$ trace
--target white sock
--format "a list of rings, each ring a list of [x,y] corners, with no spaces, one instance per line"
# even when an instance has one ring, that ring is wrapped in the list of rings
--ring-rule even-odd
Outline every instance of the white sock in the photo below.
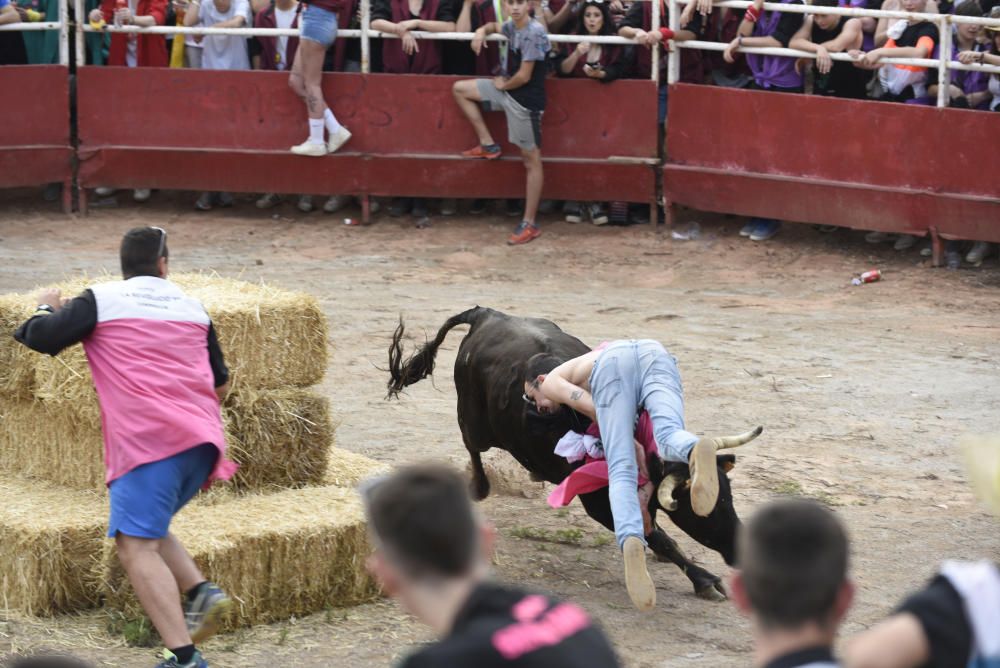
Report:
[[[324,119],[315,119],[309,118],[310,137],[309,140],[311,143],[324,144]]]
[[[327,108],[324,113],[325,125],[327,130],[331,135],[338,131],[341,127],[331,109]]]

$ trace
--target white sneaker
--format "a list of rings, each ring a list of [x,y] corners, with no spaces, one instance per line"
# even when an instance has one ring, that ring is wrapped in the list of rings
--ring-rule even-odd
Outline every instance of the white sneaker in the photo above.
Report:
[[[316,143],[308,140],[299,145],[293,146],[290,149],[292,153],[303,156],[320,157],[327,155],[327,146],[322,143]]]
[[[329,153],[334,153],[351,139],[352,135],[346,127],[341,126],[336,132],[332,133],[328,139],[326,147]]]
[[[135,189],[133,192],[133,200],[136,202],[145,202],[149,200],[151,196],[151,189]]]
[[[897,238],[894,244],[894,250],[899,251],[907,250],[916,244],[917,238],[916,236],[905,234],[900,234]]]
[[[96,195],[102,197],[107,197],[112,195],[116,192],[115,188],[109,187],[98,187],[94,190]]]
[[[865,235],[865,242],[873,244],[882,243],[891,239],[892,235],[887,233],[876,231],[872,231]]]
[[[313,199],[311,195],[301,195],[298,200],[297,205],[298,210],[304,213],[310,213],[313,209]]]

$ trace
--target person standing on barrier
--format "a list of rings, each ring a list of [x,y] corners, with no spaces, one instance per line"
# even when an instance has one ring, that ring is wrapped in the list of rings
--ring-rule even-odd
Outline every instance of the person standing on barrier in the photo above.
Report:
[[[545,91],[546,59],[550,45],[545,27],[530,15],[530,3],[526,0],[504,0],[509,19],[503,23],[488,23],[477,29],[471,47],[477,57],[485,48],[500,48],[497,44],[490,46],[485,39],[490,34],[502,34],[506,39],[506,56],[504,60],[502,74],[491,79],[485,78],[460,81],[453,85],[453,94],[456,102],[470,122],[479,140],[479,145],[462,153],[465,158],[495,160],[501,156],[501,147],[494,140],[484,121],[480,104],[488,111],[504,111],[508,125],[508,140],[520,148],[526,171],[526,195],[523,219],[508,240],[508,244],[517,245],[529,242],[541,235],[536,219],[544,180],[541,152],[541,123],[546,101]]]
[[[305,142],[290,148],[291,152],[303,156],[319,157],[335,152],[351,139],[352,135],[348,129],[341,125],[325,101],[322,90],[322,74],[326,53],[336,40],[339,19],[337,14],[349,10],[348,3],[343,0],[312,0],[305,4],[300,20],[301,28],[299,45],[289,78],[289,86],[305,102],[308,118],[309,135]],[[324,142],[324,129],[329,135]]]
[[[115,540],[118,555],[139,600],[167,648],[157,668],[204,668],[208,666],[195,645],[215,633],[224,614],[233,606],[231,600],[220,588],[208,581],[169,527],[173,518],[200,490],[215,481],[230,479],[238,466],[227,459],[220,404],[229,389],[229,374],[211,320],[201,304],[167,280],[169,256],[165,230],[151,226],[130,229],[121,242],[120,253],[123,281],[96,284],[73,299],[62,299],[58,289],[39,292],[35,314],[15,331],[15,339],[33,350],[54,356],[73,344],[83,343],[100,405],[110,506],[108,536]]]

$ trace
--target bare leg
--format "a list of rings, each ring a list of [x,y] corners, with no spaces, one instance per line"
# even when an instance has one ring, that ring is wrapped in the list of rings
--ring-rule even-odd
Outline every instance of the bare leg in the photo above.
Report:
[[[523,161],[526,169],[526,194],[525,209],[523,219],[534,224],[543,187],[544,180],[540,149],[536,148],[529,150],[522,150]]]
[[[304,39],[300,41],[293,68],[292,77],[294,77],[297,68],[303,81],[304,94],[303,99],[305,100],[309,118],[314,119],[323,119],[327,106],[323,97],[321,86],[322,78],[322,68],[326,50],[320,43]]]
[[[161,540],[137,538],[118,533],[116,543],[119,557],[142,605],[167,648],[182,647],[192,643],[187,629],[179,597],[178,584],[160,552]]]
[[[184,547],[172,533],[168,533],[167,537],[160,541],[159,554],[171,572],[182,593],[186,592],[206,580],[204,576]]]
[[[481,144],[485,146],[495,144],[494,140],[487,127],[478,104],[481,100],[478,90],[476,80],[465,80],[454,83],[453,88],[453,95],[458,105],[472,125]]]

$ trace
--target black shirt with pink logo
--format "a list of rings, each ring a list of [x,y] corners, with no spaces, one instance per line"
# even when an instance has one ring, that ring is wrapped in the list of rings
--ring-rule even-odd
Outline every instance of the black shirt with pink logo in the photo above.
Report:
[[[543,595],[487,583],[474,590],[456,617],[451,633],[442,640],[407,657],[400,668],[472,667],[477,668],[509,667],[526,668],[617,668],[620,664],[603,632],[594,625],[585,611],[575,604],[559,601]]]

